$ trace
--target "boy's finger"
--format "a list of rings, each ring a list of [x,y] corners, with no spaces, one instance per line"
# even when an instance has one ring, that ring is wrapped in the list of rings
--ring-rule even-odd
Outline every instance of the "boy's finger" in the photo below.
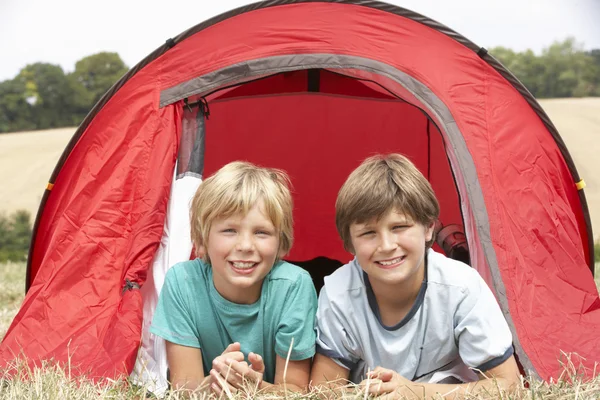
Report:
[[[211,382],[211,391],[215,394],[219,396],[221,394],[222,390],[219,385],[213,382],[212,384]]]
[[[226,380],[222,373],[214,369],[210,370],[211,380],[214,382],[211,384],[216,384],[224,391],[229,395],[233,394],[238,391],[235,386],[231,384],[236,377],[234,371],[230,372]]]
[[[224,363],[226,359],[232,359],[236,361],[244,361],[244,354],[240,351],[235,351],[231,352],[225,353],[215,358],[215,360],[218,360]]]
[[[365,389],[368,385],[370,389],[371,386],[381,385],[383,382],[380,380],[376,378],[368,378],[360,382],[359,386],[363,389]]]
[[[379,380],[376,382],[377,383],[373,382],[369,385],[369,393],[375,395],[380,395],[393,392],[397,389],[397,385],[395,383],[391,382],[383,382]]]
[[[264,373],[265,367],[263,358],[259,355],[251,352],[248,357],[248,359],[250,362],[250,367],[251,369],[260,373]]]
[[[248,366],[238,362],[228,360],[227,362],[231,367],[233,371],[244,379],[252,381],[258,380],[262,378],[262,373],[261,373],[250,368]]]
[[[387,370],[384,370],[380,371],[378,378],[382,380],[382,381],[387,382],[391,381],[393,377],[393,371]]]
[[[218,363],[213,366],[213,370],[223,379],[227,382],[234,387],[239,387],[243,384],[243,380],[241,375],[236,372],[231,366],[224,363]]]
[[[390,381],[393,377],[394,372],[391,370],[383,368],[378,366],[373,371],[369,371],[366,375],[370,378],[374,378],[379,379],[385,382]]]
[[[241,346],[239,342],[235,342],[230,344],[229,344],[226,349],[221,353],[223,354],[239,351],[241,350]]]

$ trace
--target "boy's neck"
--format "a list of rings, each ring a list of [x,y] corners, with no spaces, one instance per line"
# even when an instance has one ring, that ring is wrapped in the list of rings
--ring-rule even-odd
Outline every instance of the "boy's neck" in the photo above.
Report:
[[[382,323],[387,326],[394,326],[404,319],[414,305],[423,284],[425,278],[426,260],[424,260],[423,265],[411,280],[400,284],[392,285],[388,285],[377,282],[370,281],[371,286],[376,300]]]
[[[264,279],[255,285],[249,287],[232,290],[227,286],[222,284],[218,278],[217,279],[213,273],[213,286],[222,298],[232,303],[239,304],[243,304],[247,305],[256,303],[260,298]]]

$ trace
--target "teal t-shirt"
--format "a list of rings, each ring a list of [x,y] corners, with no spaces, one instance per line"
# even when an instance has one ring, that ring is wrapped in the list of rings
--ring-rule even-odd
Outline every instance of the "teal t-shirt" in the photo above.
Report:
[[[315,352],[315,339],[314,322],[317,304],[316,292],[310,274],[301,268],[283,261],[277,262],[264,280],[259,300],[252,304],[239,304],[230,302],[221,296],[213,285],[212,268],[199,259],[178,263],[167,272],[152,323],[150,332],[172,343],[201,349],[205,375],[212,367],[212,361],[223,352],[228,345],[234,342],[240,342],[242,352],[247,356],[249,352],[255,352],[263,357],[265,364],[264,380],[273,384],[275,369],[276,355],[287,358],[292,337],[294,342],[290,357],[291,361],[311,358]]]

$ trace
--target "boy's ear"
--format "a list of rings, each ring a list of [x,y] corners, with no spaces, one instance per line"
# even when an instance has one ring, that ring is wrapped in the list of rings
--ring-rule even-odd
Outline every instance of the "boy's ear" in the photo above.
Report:
[[[352,243],[347,244],[349,245],[344,245],[345,250],[352,254],[354,256],[356,255],[355,252],[354,248],[352,244]]]
[[[432,221],[429,225],[425,226],[426,230],[425,232],[425,236],[426,242],[430,242],[432,240],[435,227],[435,220],[433,223]]]
[[[282,260],[287,254],[288,253],[283,250],[284,249],[279,249],[277,257],[278,260]]]
[[[196,257],[202,259],[204,259],[206,255],[206,248],[204,245],[200,245],[195,248]]]

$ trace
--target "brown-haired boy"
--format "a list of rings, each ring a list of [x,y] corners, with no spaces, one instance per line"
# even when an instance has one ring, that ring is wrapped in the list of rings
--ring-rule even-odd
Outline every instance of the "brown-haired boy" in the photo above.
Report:
[[[369,378],[369,391],[374,394],[425,397],[452,392],[452,396],[483,389],[510,388],[518,381],[518,369],[514,359],[511,333],[493,294],[475,270],[466,265],[435,252],[430,248],[434,240],[434,225],[439,213],[439,205],[429,182],[406,157],[396,154],[374,156],[364,161],[348,178],[339,193],[336,205],[336,225],[345,247],[355,258],[326,279],[320,295],[317,316],[317,350],[311,375],[313,385],[320,385],[332,380],[349,379],[357,383]]]

